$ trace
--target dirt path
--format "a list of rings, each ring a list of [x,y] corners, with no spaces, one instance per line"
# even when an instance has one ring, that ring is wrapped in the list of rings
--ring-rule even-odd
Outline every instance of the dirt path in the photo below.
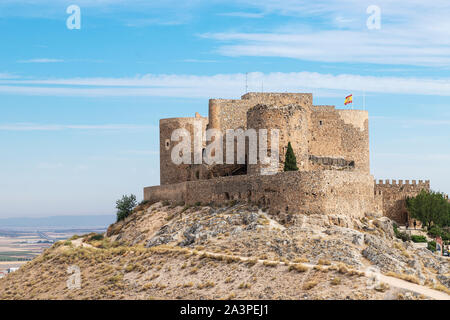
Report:
[[[383,282],[387,284],[391,287],[408,290],[432,299],[441,300],[450,300],[450,295],[440,291],[432,289],[426,286],[415,284],[404,280],[374,272],[369,270],[369,268],[364,271],[364,275],[369,278],[377,278],[381,282]],[[220,254],[211,252],[203,251],[197,251],[198,254],[206,254],[212,256],[222,256],[229,257],[238,258],[242,261],[248,261],[252,259],[251,257],[237,256],[224,254]],[[257,262],[262,264],[267,263],[277,263],[280,265],[288,265],[284,262],[272,260],[257,259]],[[292,265],[302,265],[307,267],[311,269],[318,265],[314,264],[306,263],[289,263]],[[319,265],[324,268],[329,268],[330,266]],[[194,249],[190,252],[194,254]]]
[[[438,300],[450,300],[450,295],[440,291],[432,289],[428,287],[416,284],[403,280],[394,277],[388,276],[382,274],[378,274],[378,278],[380,281],[385,283],[392,287],[400,288],[401,289],[405,289],[416,293],[421,294],[427,297]],[[374,273],[368,272],[367,276],[371,277],[376,275]]]

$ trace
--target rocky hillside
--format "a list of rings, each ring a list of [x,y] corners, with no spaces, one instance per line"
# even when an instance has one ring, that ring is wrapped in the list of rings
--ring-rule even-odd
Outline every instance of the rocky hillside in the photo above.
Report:
[[[361,219],[354,219],[344,216],[306,215],[269,215],[266,210],[246,204],[232,203],[223,207],[201,206],[190,207],[167,203],[140,205],[125,221],[111,225],[104,236],[90,235],[58,243],[14,273],[0,280],[0,299],[240,299],[450,299],[449,260],[432,254],[429,250],[395,238],[391,221],[385,217],[367,216]],[[81,277],[81,288],[68,289],[69,266],[79,267]]]

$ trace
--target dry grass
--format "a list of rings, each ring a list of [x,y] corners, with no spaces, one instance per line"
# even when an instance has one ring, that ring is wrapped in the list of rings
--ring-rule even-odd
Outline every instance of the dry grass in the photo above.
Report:
[[[349,269],[348,268],[345,264],[341,263],[339,263],[337,267],[338,267],[338,270],[337,271],[342,274],[344,274],[348,273]]]
[[[374,289],[379,292],[384,292],[388,290],[390,289],[388,288],[390,288],[388,284],[382,282],[380,283],[376,286],[375,287]]]
[[[401,274],[395,273],[391,271],[385,274],[388,276],[394,277],[396,278],[420,285],[420,281],[417,277],[413,275]]]
[[[264,261],[263,264],[264,266],[271,267],[276,267],[280,264],[278,262],[272,261],[274,262],[268,261]]]
[[[329,260],[325,259],[319,259],[317,263],[319,265],[331,265],[331,262]]]
[[[337,277],[335,277],[330,281],[332,285],[337,285],[341,284],[341,278]]]
[[[443,285],[439,283],[435,284],[432,288],[436,290],[438,290],[450,295],[450,290],[446,287]]]
[[[225,283],[230,283],[234,282],[234,279],[230,278],[232,277],[227,277],[224,282]]]
[[[237,295],[233,292],[231,292],[226,299],[227,300],[231,300],[235,298],[236,296]]]
[[[238,287],[238,289],[249,289],[251,288],[251,284],[247,283],[241,283]]]
[[[198,267],[194,267],[190,270],[190,274],[197,274],[199,269]]]
[[[23,298],[40,299],[48,297],[82,299],[146,299],[150,298],[163,299],[220,299],[251,299],[260,297],[271,299],[298,298],[299,290],[310,290],[308,296],[313,299],[328,298],[337,299],[349,297],[353,299],[380,298],[383,288],[367,290],[363,280],[349,277],[360,273],[345,264],[336,264],[324,258],[317,261],[318,266],[313,267],[302,264],[311,261],[302,257],[313,253],[303,250],[305,246],[298,244],[303,249],[295,252],[301,257],[294,259],[289,253],[280,258],[277,253],[264,247],[270,234],[254,232],[250,246],[240,244],[231,246],[225,241],[213,242],[218,238],[210,239],[201,246],[196,246],[195,250],[169,245],[164,245],[147,248],[143,246],[117,246],[110,241],[92,240],[92,244],[96,248],[78,248],[74,242],[70,245],[64,246],[64,242],[48,254],[37,258],[38,263],[33,263],[20,279],[14,280],[14,286],[5,286],[0,280],[0,298]],[[72,292],[64,288],[67,277],[66,270],[68,264],[79,264],[83,273],[83,290]],[[331,255],[323,253],[324,257],[331,259]],[[319,258],[312,255],[311,262]],[[322,273],[333,269],[337,272]],[[157,218],[164,221],[165,215]],[[190,210],[189,214],[195,214],[194,210]],[[268,286],[272,290],[263,290]],[[256,260],[261,256],[263,261]],[[215,248],[217,254],[212,254]],[[294,283],[301,288],[295,288]],[[314,272],[305,274],[309,270]],[[240,258],[241,255],[249,258]],[[307,274],[313,275],[311,279]]]
[[[258,262],[257,259],[249,259],[244,263],[249,266],[250,266],[250,267],[255,265]]]
[[[317,265],[312,269],[322,272],[328,272],[329,270],[328,268],[320,266],[321,265]]]
[[[308,263],[309,261],[309,259],[301,257],[297,258],[296,258],[292,261],[295,263]]]
[[[347,275],[352,276],[356,275],[359,276],[363,276],[366,274],[362,271],[360,271],[353,269],[349,269],[347,273]]]
[[[295,270],[296,271],[300,273],[302,273],[308,271],[309,269],[308,267],[300,263],[296,263],[298,264],[291,264],[289,267],[289,271]]]
[[[401,254],[407,258],[411,258],[411,256],[407,251],[400,243],[394,242],[394,247],[399,250]]]
[[[155,279],[159,277],[160,276],[157,272],[156,274],[153,274],[149,279],[150,281]]]
[[[318,281],[316,280],[312,281],[310,281],[306,282],[303,286],[303,290],[309,290],[315,287],[318,283]]]
[[[197,288],[202,289],[207,288],[211,288],[215,286],[215,283],[211,281],[208,281],[198,284]]]

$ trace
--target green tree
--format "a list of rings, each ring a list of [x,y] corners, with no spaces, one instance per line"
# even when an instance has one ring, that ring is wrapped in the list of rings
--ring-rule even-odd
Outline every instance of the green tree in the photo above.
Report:
[[[137,206],[136,196],[132,194],[130,196],[124,195],[123,194],[122,198],[116,201],[117,217],[117,221],[120,221],[124,219],[129,216],[132,212],[133,208]]]
[[[406,202],[408,210],[412,217],[422,222],[423,225],[427,227],[429,231],[433,225],[441,227],[449,225],[450,219],[450,205],[442,193],[431,191],[430,192],[423,190],[415,197],[408,198]]]
[[[285,157],[284,170],[285,171],[298,171],[296,156],[295,155],[292,147],[290,142],[289,141]]]

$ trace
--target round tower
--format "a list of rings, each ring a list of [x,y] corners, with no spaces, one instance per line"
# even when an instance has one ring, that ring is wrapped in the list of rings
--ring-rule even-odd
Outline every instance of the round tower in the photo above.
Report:
[[[248,164],[248,174],[266,174],[278,172],[284,169],[285,156],[288,144],[290,141],[297,161],[297,166],[300,171],[308,171],[308,150],[309,130],[308,126],[310,114],[310,110],[307,106],[295,104],[291,104],[279,106],[275,105],[262,105],[260,104],[250,109],[247,113],[247,128],[256,130],[258,134],[258,164]],[[279,135],[278,152],[279,150],[278,165],[277,162],[266,165],[261,163],[259,148],[260,148],[260,129],[267,129],[267,156],[271,155],[272,146],[271,145],[271,135],[273,129],[278,129]]]
[[[194,166],[194,128],[196,127],[201,130],[196,134],[199,134],[201,138],[206,129],[208,118],[202,117],[196,113],[196,117],[180,118],[176,118],[160,119],[160,185],[177,183],[191,180],[192,175],[191,171]],[[191,147],[191,164],[182,164],[178,165],[173,162],[171,157],[174,146],[180,142],[172,141],[171,140],[172,133],[176,130],[181,128],[185,129],[190,133]],[[204,142],[201,140],[201,148],[204,148]]]
[[[220,117],[221,107],[221,106],[218,100],[214,99],[210,99],[209,102],[209,120],[208,129],[221,129]]]

